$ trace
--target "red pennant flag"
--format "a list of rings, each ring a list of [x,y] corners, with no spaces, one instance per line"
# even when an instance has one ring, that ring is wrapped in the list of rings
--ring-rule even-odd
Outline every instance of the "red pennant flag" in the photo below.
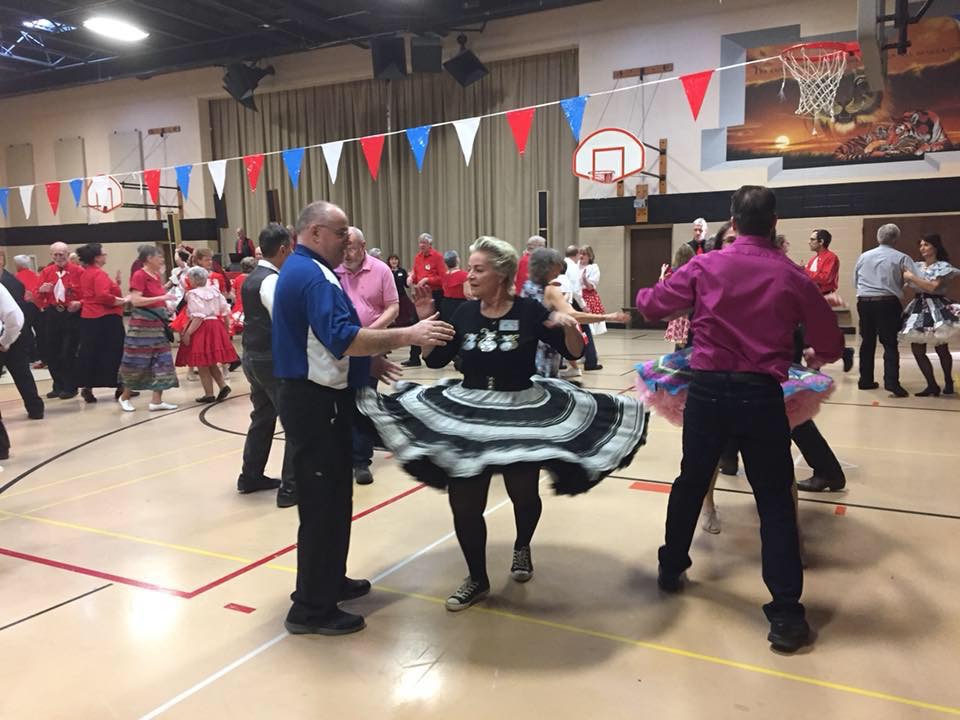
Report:
[[[374,135],[361,138],[360,143],[373,180],[377,180],[382,153],[385,139],[385,135]]]
[[[143,171],[144,180],[147,186],[151,200],[155,205],[159,204],[160,194],[160,169],[148,169]]]
[[[49,182],[45,184],[48,200],[54,215],[57,215],[58,210],[61,186],[60,182]]]
[[[255,191],[257,186],[259,177],[264,161],[264,153],[248,155],[242,157],[247,174],[249,184],[251,191]]]
[[[510,125],[519,154],[524,155],[533,119],[535,112],[535,108],[530,107],[511,111],[506,113],[506,118]]]
[[[697,120],[714,70],[710,70],[681,76],[680,79],[682,83],[695,121]]]

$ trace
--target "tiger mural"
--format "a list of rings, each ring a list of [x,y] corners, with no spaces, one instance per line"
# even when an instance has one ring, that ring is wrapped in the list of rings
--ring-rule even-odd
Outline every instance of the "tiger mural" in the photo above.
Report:
[[[953,149],[953,144],[942,128],[939,116],[931,111],[917,110],[904,113],[899,120],[886,124],[877,124],[869,132],[857,136],[839,146],[833,153],[834,158],[841,161],[849,161],[910,156],[920,157],[929,152],[937,152]]]
[[[838,136],[846,136],[860,132],[867,126],[872,127],[879,123],[892,122],[895,112],[890,94],[881,90],[874,90],[870,87],[864,71],[858,69],[846,75],[841,79],[834,101],[832,117],[824,114],[818,114],[815,119],[815,134],[824,134]]]

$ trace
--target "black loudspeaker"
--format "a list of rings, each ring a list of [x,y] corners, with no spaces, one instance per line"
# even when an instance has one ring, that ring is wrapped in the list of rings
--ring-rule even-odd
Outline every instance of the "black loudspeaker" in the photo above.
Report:
[[[275,188],[267,191],[266,197],[267,203],[268,221],[272,222],[283,223],[280,205],[279,192]]]
[[[413,37],[410,44],[410,51],[411,69],[413,73],[438,73],[442,71],[442,43],[441,39]]]
[[[214,204],[216,224],[218,228],[229,228],[225,200],[221,198],[215,191],[214,196]]]
[[[472,51],[465,50],[442,65],[450,75],[460,84],[465,87],[480,80],[487,75],[489,71]]]
[[[543,237],[549,242],[549,191],[538,191],[537,216],[538,214],[538,234]]]
[[[374,79],[385,80],[399,79],[407,75],[405,46],[403,37],[388,37],[371,40],[371,44]]]

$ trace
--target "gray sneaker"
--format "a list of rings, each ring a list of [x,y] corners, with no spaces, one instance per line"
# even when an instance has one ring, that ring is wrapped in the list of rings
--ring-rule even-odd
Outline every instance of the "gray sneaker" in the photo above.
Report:
[[[354,480],[359,485],[368,485],[373,483],[374,479],[369,467],[370,466],[354,466]]]
[[[489,594],[489,585],[484,586],[479,581],[475,581],[468,576],[464,581],[452,595],[447,598],[446,603],[446,610],[455,612],[463,610],[478,602],[484,598]]]
[[[533,569],[531,553],[529,545],[513,551],[513,559],[510,573],[513,579],[518,582],[524,583],[530,580],[533,574]]]

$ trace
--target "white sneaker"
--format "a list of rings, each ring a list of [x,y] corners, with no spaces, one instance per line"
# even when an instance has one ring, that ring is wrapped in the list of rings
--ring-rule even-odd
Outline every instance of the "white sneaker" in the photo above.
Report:
[[[569,366],[564,369],[559,371],[558,376],[561,378],[566,379],[578,377],[582,377],[582,370],[579,368],[574,368]]]
[[[719,534],[721,531],[721,523],[717,509],[715,507],[709,511],[705,511],[701,513],[701,528],[706,532],[712,534]]]
[[[126,412],[134,412],[135,408],[133,404],[127,399],[120,398],[118,402],[122,410]]]
[[[150,411],[161,411],[174,410],[178,408],[178,405],[166,402],[156,403],[151,402],[148,407]]]

